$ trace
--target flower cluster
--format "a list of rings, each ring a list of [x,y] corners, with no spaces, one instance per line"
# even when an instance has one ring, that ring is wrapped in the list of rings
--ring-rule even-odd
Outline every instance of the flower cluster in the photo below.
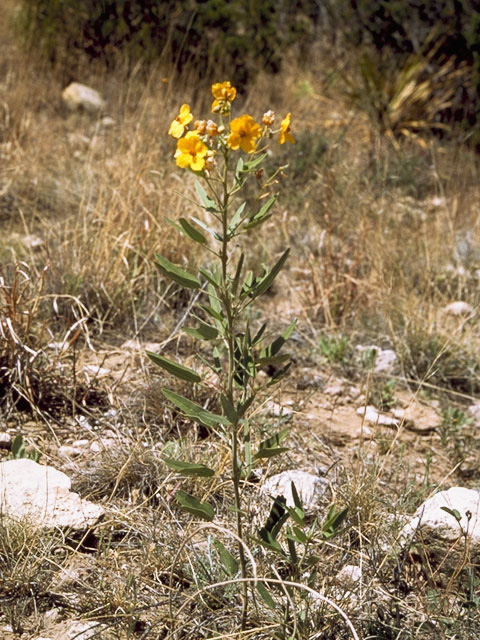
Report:
[[[175,155],[176,164],[182,168],[187,168],[195,172],[210,171],[215,165],[215,155],[217,151],[241,150],[249,155],[259,151],[258,147],[259,141],[264,138],[270,138],[275,134],[279,134],[278,143],[283,144],[287,141],[291,143],[295,142],[290,130],[291,124],[291,113],[287,114],[281,122],[278,130],[273,129],[275,122],[275,113],[270,109],[262,115],[261,124],[257,123],[251,115],[245,114],[230,120],[231,106],[236,97],[236,88],[228,81],[212,84],[212,94],[214,99],[211,108],[212,112],[220,117],[218,123],[211,119],[205,120],[196,120],[193,125],[193,130],[187,130],[189,124],[194,120],[188,104],[183,104],[177,116],[171,123],[168,133],[178,140]]]

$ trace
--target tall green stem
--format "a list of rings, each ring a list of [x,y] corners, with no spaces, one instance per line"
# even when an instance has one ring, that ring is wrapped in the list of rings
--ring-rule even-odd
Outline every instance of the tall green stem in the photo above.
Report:
[[[234,398],[235,352],[235,311],[232,305],[233,301],[231,287],[228,276],[228,216],[229,202],[228,179],[228,151],[226,151],[224,157],[223,195],[222,208],[222,249],[221,254],[223,299],[227,321],[227,335],[228,367],[226,395],[231,405],[235,407]],[[240,489],[240,471],[238,461],[238,420],[232,426],[231,456],[232,472],[236,517],[237,534],[239,539],[238,548],[242,578],[247,579],[246,559],[243,544],[243,530]],[[241,622],[241,629],[245,630],[246,626],[248,607],[248,582],[242,581],[243,599]]]

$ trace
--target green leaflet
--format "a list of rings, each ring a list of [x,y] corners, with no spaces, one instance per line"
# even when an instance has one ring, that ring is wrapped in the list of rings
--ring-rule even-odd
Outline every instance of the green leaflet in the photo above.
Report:
[[[213,520],[215,513],[213,508],[208,502],[201,502],[193,496],[181,490],[176,493],[176,499],[182,509],[195,516],[210,522]]]
[[[184,476],[205,477],[212,477],[215,472],[211,469],[202,464],[190,463],[171,459],[171,458],[164,457],[163,460],[167,466],[175,471],[179,474]]]
[[[238,415],[230,401],[223,393],[220,397],[222,407],[225,415],[231,424],[236,424],[238,421]]]
[[[237,574],[239,569],[239,565],[237,561],[229,552],[221,542],[217,539],[213,540],[213,545],[219,554],[220,560],[226,572],[229,577],[233,577]]]
[[[162,390],[163,395],[169,400],[188,417],[205,426],[212,428],[220,424],[228,424],[228,421],[222,416],[210,412],[204,409],[195,403],[176,393],[164,388]]]
[[[192,337],[199,339],[208,340],[215,340],[218,336],[218,330],[207,323],[200,321],[198,328],[186,328],[182,330]]]
[[[288,257],[290,250],[289,247],[283,254],[271,270],[257,283],[252,288],[252,295],[254,298],[259,296],[263,294],[271,285],[282,268]]]
[[[196,181],[195,184],[195,188],[202,204],[203,208],[209,212],[213,212],[217,211],[215,203],[207,194],[205,190],[200,182]]]
[[[276,456],[288,451],[290,449],[287,447],[279,447],[277,448],[262,448],[254,455],[254,459],[269,458]]]
[[[184,218],[180,218],[178,221],[182,231],[185,235],[194,241],[200,244],[206,244],[206,238],[201,232],[188,222],[188,220]]]
[[[251,217],[249,222],[244,227],[246,230],[251,229],[261,224],[271,217],[272,214],[268,212],[275,203],[277,199],[277,196],[274,196],[269,199],[253,217]]]
[[[258,582],[256,586],[258,592],[260,596],[263,601],[269,608],[273,609],[277,608],[274,600],[262,582]]]
[[[167,371],[176,377],[183,380],[194,383],[201,382],[201,377],[194,371],[184,366],[152,352],[147,351],[146,354],[154,363]]]
[[[155,259],[158,267],[162,273],[180,285],[187,288],[196,289],[201,288],[201,282],[197,277],[185,271],[165,258],[155,253]]]

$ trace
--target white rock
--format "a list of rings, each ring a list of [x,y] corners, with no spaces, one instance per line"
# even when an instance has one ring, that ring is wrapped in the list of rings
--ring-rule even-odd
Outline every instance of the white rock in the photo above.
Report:
[[[267,408],[270,415],[277,417],[288,416],[294,413],[292,409],[279,404],[272,401],[267,404]]]
[[[113,127],[115,124],[115,120],[111,117],[109,116],[105,116],[101,119],[100,124],[105,129]]]
[[[415,546],[422,545],[422,549],[427,556],[430,566],[434,572],[433,576],[440,582],[448,581],[455,569],[464,558],[466,537],[469,561],[474,565],[480,563],[480,491],[459,487],[454,487],[435,494],[419,507],[407,525],[402,529],[401,538],[410,541],[413,537]],[[460,522],[442,507],[459,512]]]
[[[7,432],[0,432],[0,449],[10,449],[11,441],[11,435]]]
[[[373,371],[376,373],[392,373],[395,367],[395,365],[398,359],[397,354],[391,349],[383,349],[376,345],[357,345],[355,350],[361,354],[368,352],[372,352],[374,355],[374,362]]]
[[[326,479],[303,471],[293,470],[289,470],[273,476],[266,481],[261,490],[264,495],[268,495],[274,498],[280,495],[284,495],[288,507],[295,507],[290,483],[294,482],[298,495],[306,510],[314,510],[318,505],[319,501],[328,490],[329,484]]]
[[[62,98],[67,107],[72,110],[83,108],[90,112],[97,112],[102,110],[105,106],[105,102],[99,92],[85,85],[75,82],[73,82],[62,91]]]
[[[337,396],[342,395],[343,391],[343,385],[341,384],[334,384],[324,389],[324,394],[326,395]]]
[[[50,529],[57,527],[81,531],[95,524],[104,513],[103,507],[83,499],[77,494],[70,491],[71,481],[67,475],[49,466],[45,466],[28,459],[6,460],[0,464],[0,513],[14,520],[28,519],[32,525],[39,528]]]
[[[76,620],[69,620],[54,625],[48,630],[49,636],[36,637],[32,640],[92,640],[95,638],[111,638],[111,634],[106,634],[106,630],[105,626],[96,622],[88,622]]]
[[[383,414],[379,413],[377,409],[371,405],[367,405],[369,406],[364,406],[357,409],[357,414],[363,417],[365,422],[376,425],[392,427],[399,427],[400,422],[397,418]]]
[[[360,566],[354,565],[345,565],[337,574],[336,579],[343,583],[351,585],[361,580],[362,576],[362,571]]]
[[[82,450],[74,446],[70,445],[63,445],[59,447],[58,451],[58,455],[63,458],[73,458],[79,456],[82,452]]]
[[[473,307],[469,303],[462,301],[455,301],[446,306],[443,310],[445,314],[456,316],[467,316],[471,315],[474,311]]]
[[[83,368],[84,372],[93,376],[96,378],[99,378],[104,377],[110,374],[110,370],[109,369],[100,367],[96,365],[85,365]]]
[[[375,360],[374,371],[376,373],[384,372],[388,373],[392,372],[398,359],[396,353],[391,349],[386,349],[384,350],[380,349],[377,353]]]

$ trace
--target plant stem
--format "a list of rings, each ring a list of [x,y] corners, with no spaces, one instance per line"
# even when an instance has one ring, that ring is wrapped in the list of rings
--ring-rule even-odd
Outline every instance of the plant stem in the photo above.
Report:
[[[228,180],[228,151],[226,151],[224,157],[223,193],[222,210],[222,246],[221,255],[223,299],[227,321],[227,334],[228,368],[226,395],[230,403],[234,406],[235,345],[235,315],[232,303],[232,292],[228,277],[228,213],[229,203]],[[245,630],[246,626],[248,607],[248,591],[246,559],[243,544],[243,530],[240,488],[240,477],[238,459],[238,420],[232,426],[231,457],[237,532],[239,540],[238,545],[242,582],[243,599],[241,619],[241,631]]]

